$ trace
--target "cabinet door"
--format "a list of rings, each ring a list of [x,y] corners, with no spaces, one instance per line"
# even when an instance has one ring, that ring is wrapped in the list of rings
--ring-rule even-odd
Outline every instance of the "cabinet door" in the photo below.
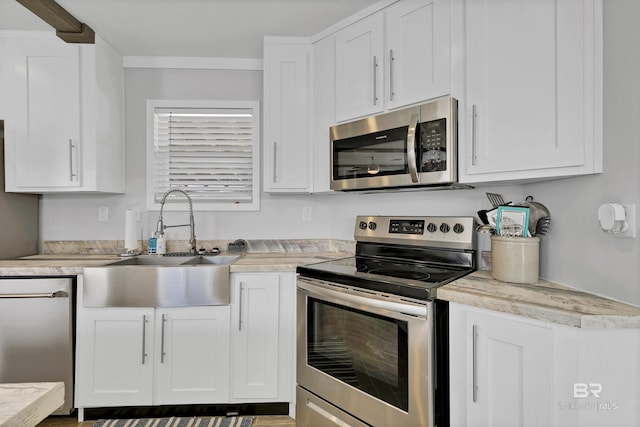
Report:
[[[229,306],[208,306],[206,307],[158,308],[156,314],[156,386],[155,404],[200,404],[228,401],[229,363]]]
[[[384,13],[377,13],[355,23],[336,33],[336,121],[343,121],[380,112],[384,110],[383,90],[384,92],[383,77],[384,62],[383,53]]]
[[[465,142],[463,175],[460,180],[467,182],[544,177],[601,172],[601,137],[597,133],[603,120],[596,104],[601,103],[601,77],[597,71],[602,58],[597,56],[602,37],[595,32],[600,26],[595,24],[597,13],[591,0],[569,1],[542,0],[534,2],[523,0],[504,2],[480,0],[466,2],[465,18],[466,68],[466,103],[461,104],[462,138]]]
[[[265,101],[264,188],[265,192],[309,191],[310,171],[308,123],[308,103],[309,81],[308,77],[309,45],[306,40],[303,44],[289,43],[278,45],[265,43],[264,92]]]
[[[280,335],[280,274],[238,274],[233,279],[232,340],[232,398],[237,399],[278,399],[279,385],[280,368],[279,359]]]
[[[153,369],[154,357],[153,348],[154,308],[107,308],[103,309],[84,309],[78,322],[78,370],[76,377],[79,384],[76,403],[78,407],[148,405],[152,405]]]
[[[331,165],[330,152],[330,127],[336,124],[335,109],[335,66],[336,62],[335,51],[335,36],[331,35],[314,43],[312,48],[313,52],[311,73],[313,82],[313,107],[311,116],[313,129],[312,139],[313,161],[313,179],[312,192],[316,193],[325,192],[330,192]]]
[[[79,187],[81,179],[79,171],[80,151],[80,59],[78,46],[67,44],[55,38],[11,38],[6,40],[7,56],[5,63],[5,77],[7,81],[7,97],[12,101],[5,122],[7,141],[16,141],[7,145],[7,159],[16,159],[7,168],[7,174],[13,173],[13,177],[6,179],[18,188],[39,187]]]
[[[387,70],[386,107],[390,109],[445,95],[450,92],[451,71],[450,60],[450,42],[449,38],[450,24],[449,2],[442,0],[404,0],[389,7],[386,12]]]
[[[554,332],[542,323],[534,320],[526,321],[515,320],[517,316],[498,314],[492,315],[490,311],[479,309],[468,309],[463,306],[451,303],[450,312],[451,426],[549,426],[554,424],[554,373]]]

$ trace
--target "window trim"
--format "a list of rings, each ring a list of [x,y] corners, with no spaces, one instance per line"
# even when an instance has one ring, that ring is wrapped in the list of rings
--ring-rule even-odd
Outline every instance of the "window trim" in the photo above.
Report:
[[[154,201],[154,181],[155,177],[154,170],[155,145],[154,136],[154,114],[156,108],[208,108],[212,109],[219,108],[250,108],[253,112],[253,157],[252,161],[253,175],[252,202],[243,204],[227,203],[208,203],[204,202],[194,203],[194,211],[258,211],[260,207],[261,172],[260,168],[261,150],[261,125],[260,105],[259,101],[201,100],[167,100],[147,99],[146,124],[146,192],[147,210],[152,211],[160,211],[161,204]],[[167,203],[164,207],[164,211],[188,211],[188,203]]]

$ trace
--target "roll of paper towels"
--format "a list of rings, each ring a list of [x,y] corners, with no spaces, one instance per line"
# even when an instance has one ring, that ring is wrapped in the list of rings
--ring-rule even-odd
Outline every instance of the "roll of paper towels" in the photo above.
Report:
[[[135,214],[132,209],[127,209],[125,213],[125,245],[125,251],[138,250],[138,244],[136,228],[136,223]]]

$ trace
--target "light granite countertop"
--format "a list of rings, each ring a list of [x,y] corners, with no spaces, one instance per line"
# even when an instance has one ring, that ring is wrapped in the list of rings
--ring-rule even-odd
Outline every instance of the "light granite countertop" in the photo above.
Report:
[[[93,267],[106,265],[119,259],[118,255],[78,254],[46,254],[42,255],[34,255],[11,260],[0,260],[0,276],[43,276],[76,275],[83,274],[83,267]],[[350,256],[346,253],[332,252],[263,252],[241,253],[239,259],[230,265],[230,272],[279,271],[294,271],[298,265],[310,264]]]
[[[519,315],[553,323],[583,328],[640,328],[640,307],[629,305],[551,282],[542,280],[533,285],[502,282],[492,278],[489,271],[477,271],[438,289],[437,295],[439,299],[502,312]]]
[[[0,384],[0,426],[9,427],[31,427],[37,425],[57,409],[64,404],[64,382],[45,382],[43,383],[10,383]]]
[[[543,280],[534,285],[529,285],[501,282],[492,278],[488,271],[478,271],[438,289],[438,298],[444,300],[571,326],[585,328],[640,328],[640,308]],[[46,254],[31,256],[13,260],[0,260],[0,276],[43,276],[76,275],[83,274],[83,267],[103,266],[120,258],[116,255],[84,254]],[[295,271],[296,266],[316,263],[351,256],[347,253],[337,252],[252,252],[244,253],[230,267],[231,272]]]

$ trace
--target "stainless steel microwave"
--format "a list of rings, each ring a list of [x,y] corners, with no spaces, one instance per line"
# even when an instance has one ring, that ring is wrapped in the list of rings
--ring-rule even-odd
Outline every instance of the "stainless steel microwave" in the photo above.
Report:
[[[330,128],[331,171],[330,189],[342,191],[408,187],[417,186],[443,186],[456,184],[457,178],[457,100],[449,96],[445,96],[420,105],[334,126]]]

